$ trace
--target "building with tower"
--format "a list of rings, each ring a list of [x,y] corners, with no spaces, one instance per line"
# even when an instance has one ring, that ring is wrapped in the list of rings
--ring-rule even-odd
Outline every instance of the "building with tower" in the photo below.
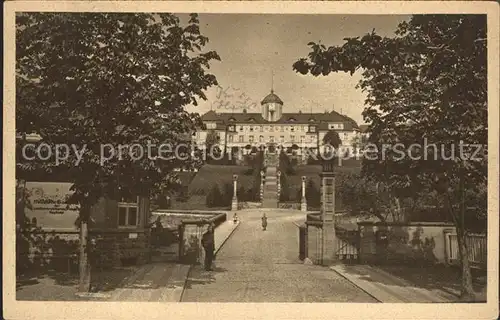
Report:
[[[333,110],[320,113],[308,113],[300,111],[293,113],[283,112],[284,102],[272,89],[269,94],[261,100],[261,113],[250,113],[245,110],[239,113],[233,112],[220,113],[212,110],[202,115],[204,127],[197,131],[194,138],[198,147],[203,149],[208,133],[213,130],[218,136],[219,146],[224,147],[227,152],[238,150],[256,150],[262,148],[267,152],[278,152],[283,149],[288,153],[295,152],[299,154],[306,148],[313,152],[321,151],[323,138],[329,130],[337,131],[342,142],[342,147],[349,152],[352,148],[352,143],[360,134],[360,129],[354,120]]]

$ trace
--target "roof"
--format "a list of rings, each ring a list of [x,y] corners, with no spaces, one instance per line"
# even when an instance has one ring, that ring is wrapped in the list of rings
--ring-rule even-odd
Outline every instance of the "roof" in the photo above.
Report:
[[[283,102],[276,94],[275,95],[273,90],[271,90],[271,93],[264,98],[261,103],[261,104],[272,103],[277,103],[283,105]]]
[[[241,124],[242,123],[248,124],[252,123],[259,124],[310,124],[314,124],[319,125],[319,130],[328,130],[328,123],[334,122],[339,123],[343,123],[345,131],[359,130],[357,123],[349,117],[340,114],[335,111],[320,113],[304,113],[300,112],[296,113],[283,113],[280,119],[274,122],[268,121],[262,117],[262,113],[217,113],[212,110],[201,116],[201,121],[213,121],[217,123],[217,128],[233,123]]]
[[[369,126],[370,125],[365,125],[365,124],[363,125],[359,125],[359,128],[362,133],[366,132]]]

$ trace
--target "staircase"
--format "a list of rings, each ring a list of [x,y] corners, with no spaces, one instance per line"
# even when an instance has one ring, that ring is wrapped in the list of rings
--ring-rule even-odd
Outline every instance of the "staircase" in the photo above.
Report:
[[[267,167],[265,178],[263,194],[263,199],[262,208],[277,208],[278,204],[277,193],[277,175],[276,177],[277,169],[274,165],[270,167]]]
[[[264,161],[264,165],[267,167],[277,167],[279,163],[279,159],[278,154],[274,153],[267,153],[265,156]]]

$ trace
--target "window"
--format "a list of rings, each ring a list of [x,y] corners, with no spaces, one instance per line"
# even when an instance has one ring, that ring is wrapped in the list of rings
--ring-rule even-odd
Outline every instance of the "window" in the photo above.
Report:
[[[300,138],[300,142],[303,143],[305,142],[305,136],[301,136]]]
[[[239,137],[239,142],[244,142],[244,137],[245,136],[241,135]]]
[[[310,126],[309,129],[309,131],[314,133],[315,131],[316,133],[316,126]]]
[[[310,143],[315,142],[316,138],[315,136],[311,135],[310,138],[310,142],[312,142]]]
[[[283,143],[284,143],[284,136],[280,136],[280,142]]]
[[[249,137],[249,142],[252,143],[254,142],[254,137],[255,136],[251,135]]]
[[[135,227],[137,226],[139,221],[138,212],[138,207],[137,203],[119,203],[118,206],[118,227]]]
[[[263,128],[264,130],[263,126],[260,126],[260,132],[263,132]]]
[[[291,126],[290,131],[294,132],[294,126]]]
[[[269,139],[270,143],[274,143],[274,136],[270,136]]]
[[[233,135],[229,135],[228,137],[228,141],[230,142],[234,142],[234,136]]]
[[[243,126],[240,126],[239,130],[242,131],[244,130]]]
[[[304,132],[307,132],[308,130],[308,126],[304,126],[303,129]]]
[[[285,128],[284,126],[281,126],[281,132],[284,132]]]
[[[249,128],[250,132],[253,132],[253,127],[251,125]]]
[[[259,142],[264,142],[264,138],[261,134],[261,136],[259,136]]]
[[[294,141],[295,143],[295,136],[291,135],[293,136],[290,136],[292,144]]]

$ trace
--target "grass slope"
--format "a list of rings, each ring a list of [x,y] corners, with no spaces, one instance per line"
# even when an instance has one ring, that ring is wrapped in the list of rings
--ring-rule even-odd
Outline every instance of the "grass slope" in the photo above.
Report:
[[[251,187],[253,183],[253,179],[252,175],[244,175],[244,172],[251,168],[244,166],[232,166],[210,165],[207,164],[202,167],[191,182],[188,189],[189,195],[206,195],[215,183],[221,188],[227,183],[232,184],[234,174],[238,174],[238,187],[243,186],[247,189]]]

